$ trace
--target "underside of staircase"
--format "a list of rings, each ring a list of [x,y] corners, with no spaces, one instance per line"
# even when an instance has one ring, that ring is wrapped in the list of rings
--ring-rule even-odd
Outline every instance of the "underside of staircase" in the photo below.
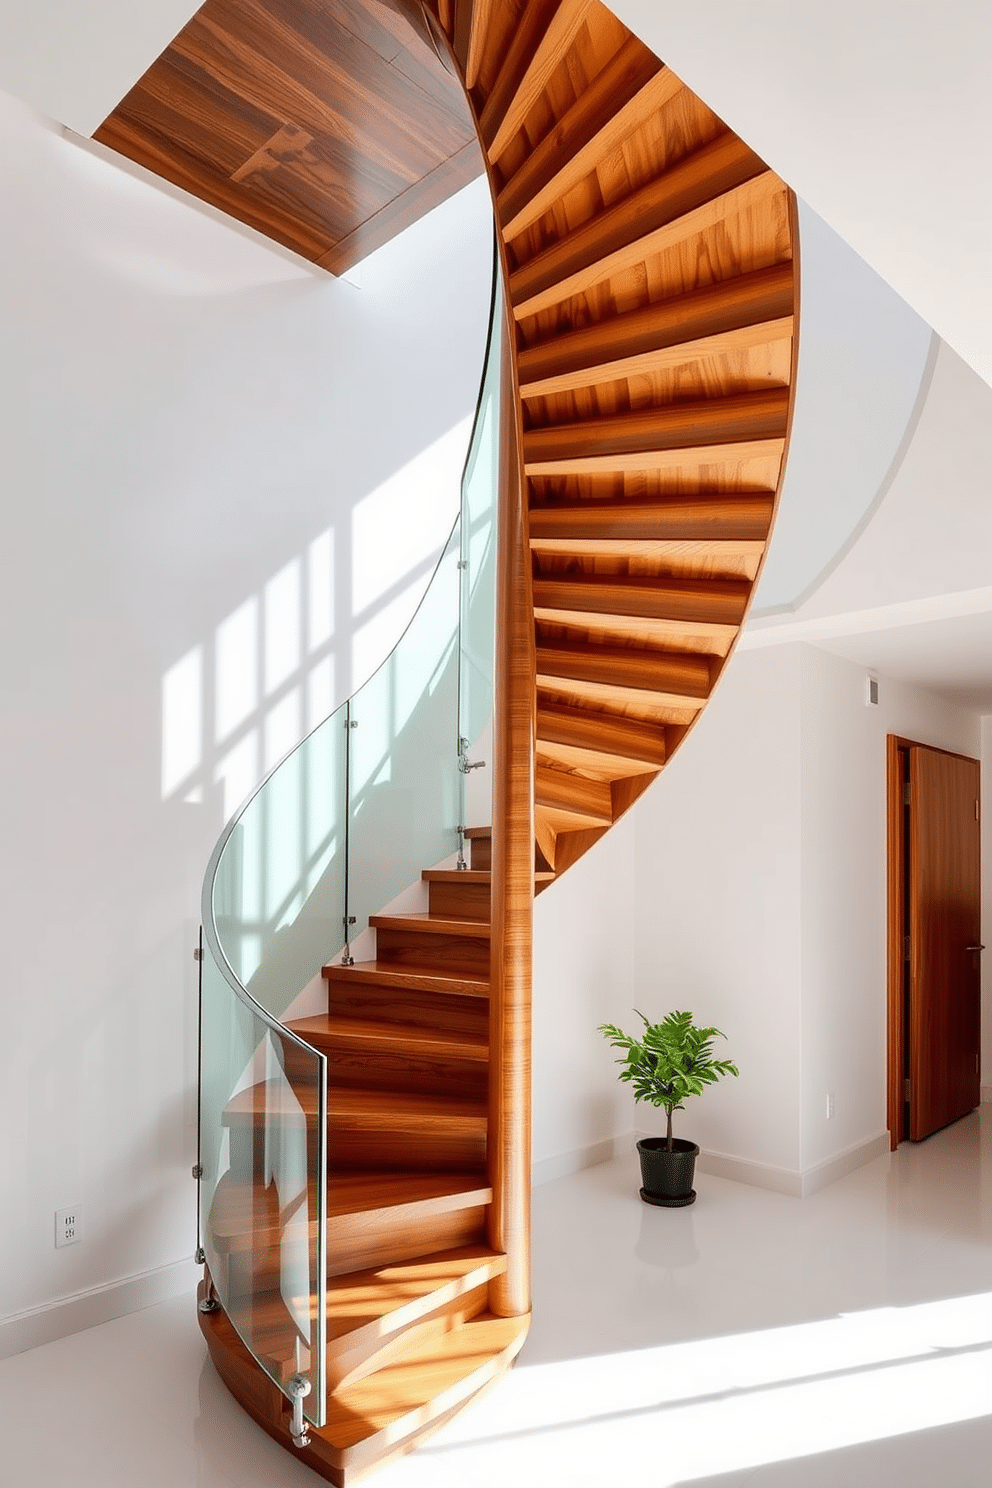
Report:
[[[298,1455],[339,1485],[414,1444],[499,1375],[520,1350],[528,1326],[529,958],[532,897],[578,860],[659,774],[706,705],[741,628],[768,539],[784,465],[795,385],[797,292],[795,203],[785,184],[598,0],[396,0],[388,7],[433,42],[437,65],[461,77],[492,187],[506,295],[500,571],[502,652],[497,655],[496,751],[508,794],[497,783],[494,827],[475,830],[467,871],[424,867],[430,902],[426,913],[373,915],[376,960],[326,966],[327,1013],[286,1025],[328,1060],[328,1418]],[[200,1313],[215,1367],[258,1424],[289,1446],[289,1404],[279,1388],[296,1370],[297,1329],[280,1291],[279,1244],[287,1220],[260,1157],[263,1132],[279,1128],[279,1086],[242,1089],[226,1110],[232,1165],[215,1193],[209,1221],[224,1251],[226,1309]],[[306,1067],[286,1058],[285,1079],[311,1125],[318,1109]],[[283,145],[317,127],[298,97]],[[274,0],[270,9],[306,20],[316,0]],[[265,1374],[240,1340],[248,1322],[264,1353]],[[244,0],[247,19],[267,10],[261,0]]]

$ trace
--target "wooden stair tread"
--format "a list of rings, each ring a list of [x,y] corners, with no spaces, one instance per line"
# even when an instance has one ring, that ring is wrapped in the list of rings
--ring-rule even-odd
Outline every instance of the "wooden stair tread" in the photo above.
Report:
[[[767,171],[767,165],[740,139],[728,130],[681,159],[645,185],[611,205],[522,264],[510,277],[511,299],[518,304],[615,253],[619,249],[677,221]]]
[[[489,922],[485,921],[433,915],[427,911],[407,914],[378,914],[370,916],[369,923],[371,927],[419,933],[489,939],[492,930]]]
[[[492,1189],[476,1174],[443,1173],[407,1171],[383,1172],[335,1174],[329,1185],[328,1212],[330,1216],[340,1217],[411,1208],[430,1213],[485,1204],[491,1201]]]
[[[480,120],[487,141],[489,158],[496,161],[541,94],[593,5],[594,0],[561,0],[539,37],[520,75],[514,77],[512,90],[499,114],[491,105],[496,91],[495,87]]]
[[[793,318],[789,316],[773,321],[732,329],[701,338],[630,355],[619,355],[609,362],[595,363],[578,370],[557,374],[521,386],[521,396],[525,401],[609,385],[633,377],[652,376],[718,358],[742,357],[790,340],[794,332]],[[781,377],[767,372],[760,378],[764,385],[783,385]],[[738,372],[738,382],[746,382],[745,374]],[[756,358],[748,357],[745,365],[750,366]]]
[[[736,625],[742,622],[752,586],[748,581],[731,578],[712,579],[660,576],[616,575],[572,571],[556,572],[535,573],[533,580],[534,608],[542,610],[590,611],[596,614]]]
[[[370,983],[380,986],[471,997],[487,998],[489,994],[489,979],[467,973],[399,968],[395,962],[381,960],[371,960],[346,966],[336,963],[325,966],[322,974],[329,983],[360,985]]]
[[[506,1270],[506,1257],[483,1245],[456,1248],[400,1262],[391,1262],[327,1278],[326,1292],[327,1343],[330,1356],[400,1330],[427,1313]],[[250,1329],[255,1344],[272,1357],[291,1358],[294,1340],[285,1300],[279,1291],[257,1293],[250,1299]],[[309,1298],[296,1299],[300,1310],[316,1318],[316,1298],[312,1293]]]
[[[546,643],[539,637],[536,649],[536,669],[539,683],[551,678],[608,683],[614,682],[619,686],[648,687],[659,693],[684,699],[688,705],[695,705],[708,696],[712,683],[707,659],[688,653],[676,653],[644,648],[606,646],[559,641]]]
[[[425,870],[422,874],[423,880],[430,882],[457,883],[462,882],[491,883],[492,877],[491,870],[480,870],[468,869],[466,870]],[[534,879],[539,880],[542,875],[536,871]]]
[[[587,609],[570,610],[563,607],[534,605],[534,617],[539,635],[581,640],[582,644],[648,648],[677,655],[688,654],[719,658],[726,656],[740,628],[729,622],[675,619],[670,617],[630,616]]]
[[[386,1052],[484,1061],[488,1059],[488,1040],[461,1032],[443,1032],[416,1025],[330,1014],[289,1021],[285,1026],[308,1042],[314,1041],[321,1050],[357,1048]]]
[[[340,1338],[388,1318],[391,1326],[398,1326],[426,1310],[425,1302],[432,1307],[503,1272],[506,1267],[506,1257],[485,1246],[473,1246],[442,1252],[408,1261],[379,1266],[329,1279],[327,1289],[328,1341]]]
[[[542,706],[538,704],[536,736],[538,750],[547,745],[585,750],[648,768],[660,768],[666,763],[667,753],[664,731],[639,724],[627,718],[586,709]]]
[[[518,359],[522,392],[545,381],[663,348],[671,348],[756,324],[774,324],[794,314],[794,282],[793,265],[789,262],[722,280],[686,294],[678,295],[598,321],[576,330],[522,347]]]
[[[631,237],[608,253],[591,258],[583,266],[567,271],[559,262],[545,263],[544,287],[532,287],[519,275],[511,275],[511,298],[515,320],[523,321],[575,295],[586,294],[614,276],[643,263],[646,258],[665,252],[688,240],[701,237],[721,227],[726,221],[750,213],[767,214],[786,191],[784,184],[772,171],[766,171],[647,232],[635,221],[630,225]]]
[[[649,115],[660,110],[685,89],[677,75],[661,65],[628,100],[623,101],[614,96],[595,133],[570,154],[559,147],[554,153],[554,169],[530,196],[521,202],[511,216],[506,215],[506,198],[498,201],[505,240],[511,241],[539,218],[574,186],[593,173],[602,159],[622,147],[627,137],[635,133]],[[515,194],[518,198],[523,187],[518,184]],[[589,97],[590,88],[579,100]]]
[[[530,1318],[500,1318],[486,1312],[382,1368],[371,1375],[336,1392],[329,1401],[326,1424],[317,1433],[338,1455],[338,1465],[343,1468],[372,1462],[391,1443],[399,1440],[476,1392],[509,1362],[523,1344]]]
[[[667,450],[784,438],[787,426],[789,401],[788,389],[773,388],[768,390],[668,404],[630,412],[567,423],[542,425],[523,432],[524,462],[529,466],[566,457],[619,455],[652,450]]]

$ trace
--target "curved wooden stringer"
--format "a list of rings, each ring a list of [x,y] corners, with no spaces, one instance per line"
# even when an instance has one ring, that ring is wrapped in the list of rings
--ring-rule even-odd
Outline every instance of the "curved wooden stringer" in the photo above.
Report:
[[[525,1338],[528,1314],[530,916],[533,896],[578,859],[653,781],[706,704],[742,625],[773,519],[792,413],[797,295],[795,203],[785,184],[597,0],[435,0],[428,7],[438,46],[463,78],[490,170],[508,297],[502,469],[494,829],[474,832],[470,872],[429,871],[429,913],[376,916],[377,960],[328,968],[329,1014],[288,1025],[330,1059],[329,1420],[299,1455],[336,1484],[413,1445],[510,1364]],[[287,1402],[252,1361],[223,1311],[200,1317],[214,1362],[238,1399],[276,1439],[289,1446]],[[257,1196],[249,1223],[236,1190],[219,1189],[211,1221],[229,1237],[230,1266],[244,1268],[257,1337],[264,1317],[267,1255]],[[231,1105],[230,1126],[258,1119],[250,1090]],[[293,1371],[273,1324],[271,1371]]]

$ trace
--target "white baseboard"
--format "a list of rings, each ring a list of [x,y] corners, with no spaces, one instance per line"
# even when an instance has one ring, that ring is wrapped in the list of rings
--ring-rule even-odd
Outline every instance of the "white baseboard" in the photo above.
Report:
[[[796,1197],[802,1197],[802,1173],[724,1154],[701,1150],[696,1162],[697,1169],[704,1173]]]
[[[880,1133],[804,1171],[790,1170],[718,1153],[701,1151],[696,1167],[706,1173],[797,1197],[809,1196],[859,1167],[889,1152],[890,1146],[888,1133]]]
[[[0,1360],[186,1293],[193,1297],[201,1273],[190,1257],[113,1283],[81,1292],[41,1307],[0,1319]]]
[[[861,1166],[889,1153],[891,1149],[889,1132],[882,1132],[875,1137],[856,1144],[837,1155],[802,1172],[802,1193],[804,1197],[816,1192]]]
[[[638,1133],[627,1132],[580,1148],[534,1161],[532,1165],[532,1186],[537,1187],[543,1184],[610,1160],[634,1148]]]

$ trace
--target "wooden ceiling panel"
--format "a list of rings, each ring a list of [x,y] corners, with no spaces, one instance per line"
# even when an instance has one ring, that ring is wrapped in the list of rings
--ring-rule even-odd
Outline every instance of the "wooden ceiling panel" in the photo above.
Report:
[[[96,139],[325,268],[340,273],[482,172],[483,163],[461,86],[439,59],[419,8],[403,0],[208,0],[95,133]]]

